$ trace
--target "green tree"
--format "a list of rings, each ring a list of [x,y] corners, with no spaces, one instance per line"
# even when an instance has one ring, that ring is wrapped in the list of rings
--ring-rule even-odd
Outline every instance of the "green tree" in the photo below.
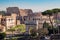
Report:
[[[6,12],[4,11],[0,11],[0,15],[5,15]]]
[[[48,28],[40,28],[42,29],[38,29],[38,31],[37,31],[39,35],[37,36],[38,40],[40,40],[40,38],[45,36],[50,32],[46,29]]]
[[[26,30],[26,26],[23,24],[21,24],[16,26],[13,28],[21,33],[25,32]]]
[[[37,35],[37,30],[35,29],[31,29],[30,32],[32,37],[38,36]]]
[[[40,38],[42,36],[46,36],[49,32],[47,28],[41,28],[40,30],[39,28],[37,32],[39,33],[38,38]]]
[[[53,12],[55,16],[56,20],[56,23],[57,25],[57,21],[58,19],[57,20],[58,12],[60,12],[60,9],[58,8],[54,8],[56,9],[52,9]],[[59,27],[58,29],[58,34],[59,32]]]
[[[4,40],[5,36],[6,38],[6,33],[0,33],[0,40]]]
[[[47,22],[46,24],[46,20],[43,24],[43,28],[47,28],[47,30],[50,26]]]
[[[52,22],[50,17],[53,15],[53,11],[51,10],[47,10],[41,13],[44,15],[48,15],[52,28],[53,28],[53,22]],[[53,32],[54,32],[54,31],[53,30]]]
[[[43,30],[45,28],[50,32],[47,34],[52,34],[53,33],[52,30],[54,29],[55,31],[54,27],[52,28],[47,22],[46,24],[46,20],[43,24]]]
[[[53,24],[50,17],[51,16],[53,15],[53,11],[51,10],[47,10],[41,13],[44,15],[48,15],[49,17],[50,22],[53,28]]]
[[[13,35],[15,30],[13,27],[9,29],[7,30],[12,32],[12,37]]]
[[[17,25],[7,30],[9,33],[9,31],[12,32],[13,35],[16,30],[18,33],[24,33],[26,30],[26,26],[23,24],[19,24],[21,25]]]
[[[52,22],[50,16],[54,15],[56,19],[56,24],[57,22],[57,18],[58,14],[57,16],[58,12],[60,12],[60,9],[59,8],[55,8],[51,10],[47,10],[41,13],[44,15],[49,15],[49,19],[52,26],[52,28],[54,30],[53,26],[54,27]],[[59,33],[59,28],[58,31]],[[53,31],[53,32],[54,32],[55,31]]]

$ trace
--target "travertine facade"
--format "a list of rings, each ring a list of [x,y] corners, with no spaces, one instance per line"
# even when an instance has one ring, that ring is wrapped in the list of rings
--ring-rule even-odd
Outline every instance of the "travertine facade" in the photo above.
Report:
[[[18,17],[19,16],[21,15],[19,14],[20,12],[18,7],[8,7],[7,9],[7,13],[16,13]]]
[[[16,16],[18,16],[14,13],[12,13],[11,16],[6,16],[5,20],[6,18],[6,25],[7,29],[11,29],[10,28],[17,25],[16,22]]]
[[[0,17],[0,32],[4,31],[3,32],[5,31],[5,27],[6,26],[2,25],[2,20],[3,16],[1,14]]]
[[[26,31],[28,31],[30,27],[35,27],[36,29],[42,28],[43,27],[43,24],[45,21],[50,24],[50,20],[49,20],[49,17],[45,15],[45,16],[41,14],[41,12],[36,12],[36,13],[33,13],[31,9],[19,9],[18,7],[9,7],[7,8],[7,14],[5,16],[0,15],[0,28],[5,30],[5,29],[10,29],[11,27],[16,26],[16,25],[25,24],[26,25]],[[52,16],[50,17],[52,22],[53,22],[54,25],[54,16]],[[9,14],[7,15],[7,14]],[[4,28],[6,28],[4,29]]]
[[[0,26],[3,27],[2,29],[6,28],[5,29],[4,31],[11,28],[12,27],[17,25],[16,22],[17,22],[16,19],[17,14],[15,13],[10,14],[12,15],[8,15],[4,16],[0,15],[0,23],[1,21]]]
[[[21,17],[26,16],[28,15],[24,9],[20,9],[20,16],[23,16]]]

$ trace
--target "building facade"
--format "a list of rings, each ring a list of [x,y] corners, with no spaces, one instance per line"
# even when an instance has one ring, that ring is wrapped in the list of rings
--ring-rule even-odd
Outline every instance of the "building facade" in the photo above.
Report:
[[[26,32],[30,33],[28,32],[30,27],[32,27],[36,29],[38,29],[43,28],[43,24],[45,21],[51,25],[50,20],[48,16],[49,15],[42,15],[42,13],[41,12],[37,12],[33,13],[34,12],[30,9],[20,9],[17,7],[8,7],[7,9],[7,13],[3,16],[4,15],[0,15],[0,24],[1,30],[3,27],[4,30],[7,29],[9,29],[17,25],[24,24],[26,25]],[[54,26],[54,16],[52,16],[50,17],[53,24]],[[5,28],[5,29],[4,29],[4,28]]]

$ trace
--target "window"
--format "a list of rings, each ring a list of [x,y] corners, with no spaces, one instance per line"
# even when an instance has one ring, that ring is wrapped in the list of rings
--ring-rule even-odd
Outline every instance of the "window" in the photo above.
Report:
[[[8,19],[9,21],[11,20],[9,19]]]

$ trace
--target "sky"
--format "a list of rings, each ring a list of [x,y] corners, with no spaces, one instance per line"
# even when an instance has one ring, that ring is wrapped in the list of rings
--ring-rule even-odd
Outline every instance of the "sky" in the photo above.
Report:
[[[60,0],[0,0],[0,11],[5,10],[6,12],[6,8],[11,7],[19,7],[19,9],[32,9],[34,13],[35,12],[44,11],[50,9],[56,8],[60,8]]]

